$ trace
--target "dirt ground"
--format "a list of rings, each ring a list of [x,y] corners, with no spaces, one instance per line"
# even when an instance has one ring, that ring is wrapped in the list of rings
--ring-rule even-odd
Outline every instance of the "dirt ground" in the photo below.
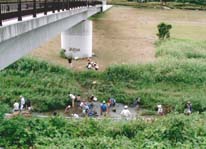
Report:
[[[156,34],[157,33],[156,26],[161,22],[171,23],[173,27],[171,34],[172,37],[177,38],[183,38],[194,39],[199,40],[206,39],[206,27],[205,29],[206,21],[206,12],[200,11],[176,10],[143,9],[139,9],[128,7],[116,6],[111,9],[105,13],[100,18],[93,20],[93,52],[97,55],[92,59],[99,64],[101,70],[103,70],[110,65],[115,64],[133,64],[155,62],[155,48],[154,43],[157,39]],[[39,48],[34,50],[30,55],[38,58],[43,59],[52,63],[59,64],[69,68],[68,61],[59,57],[59,51],[61,47],[60,39],[60,35],[53,39],[49,42],[43,45]],[[84,69],[87,62],[85,58],[85,60],[78,60],[73,63],[73,69],[80,70]]]

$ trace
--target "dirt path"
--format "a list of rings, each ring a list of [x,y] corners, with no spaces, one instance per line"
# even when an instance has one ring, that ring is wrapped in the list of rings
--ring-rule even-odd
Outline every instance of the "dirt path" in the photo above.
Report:
[[[145,63],[153,61],[155,58],[154,45],[155,37],[150,31],[143,29],[145,23],[140,23],[139,19],[141,20],[145,18],[138,18],[137,9],[124,7],[114,7],[104,14],[103,17],[93,21],[93,51],[97,56],[93,59],[99,64],[101,69],[105,68],[112,64],[133,63]],[[45,60],[68,67],[67,61],[59,57],[60,41],[60,35],[46,44],[35,50],[30,54],[33,56],[38,57]],[[81,60],[74,62],[75,69],[80,70],[85,69],[86,60]]]

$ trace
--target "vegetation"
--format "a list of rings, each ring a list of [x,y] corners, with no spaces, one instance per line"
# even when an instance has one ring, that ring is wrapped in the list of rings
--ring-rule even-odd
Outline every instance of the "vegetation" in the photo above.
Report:
[[[65,49],[61,49],[59,53],[60,57],[66,59],[67,58],[65,54]]]
[[[127,148],[131,149],[138,148],[204,148],[206,144],[206,128],[204,124],[206,123],[206,115],[205,113],[201,115],[194,114],[190,116],[178,115],[172,115],[159,119],[152,123],[138,120],[134,121],[117,121],[119,122],[111,121],[106,119],[102,120],[85,119],[81,120],[70,120],[60,117],[56,117],[45,119],[36,119],[38,118],[26,119],[21,117],[17,117],[9,120],[5,119],[0,121],[0,136],[4,136],[0,140],[0,146],[7,148],[26,148],[33,147],[42,149],[49,148],[47,149],[54,148],[78,148],[76,149],[85,148],[93,149],[100,148],[100,149],[107,148],[122,149]]]
[[[170,30],[172,27],[172,25],[163,23],[161,23],[157,26],[158,28],[158,32],[157,36],[158,36],[160,40],[163,40],[167,38],[170,38]]]
[[[202,0],[196,0],[198,1],[192,0],[168,0],[167,3],[163,4],[165,5],[163,7],[161,2],[159,1],[161,0],[146,0],[144,1],[146,2],[142,3],[138,0],[108,0],[108,3],[114,5],[118,5],[129,6],[137,8],[160,8],[167,7],[171,9],[180,9],[197,10],[206,10],[206,1]]]
[[[23,95],[31,100],[36,111],[46,111],[64,108],[66,104],[71,103],[68,99],[68,93],[73,93],[80,94],[85,98],[93,94],[97,96],[99,101],[105,100],[109,97],[115,97],[117,101],[127,104],[131,104],[138,95],[142,98],[142,107],[152,110],[155,110],[156,105],[160,103],[171,108],[175,111],[183,113],[185,102],[189,100],[193,103],[193,110],[195,111],[202,112],[206,110],[206,94],[205,90],[206,78],[206,65],[205,60],[206,50],[206,42],[197,42],[186,40],[171,39],[164,42],[158,42],[156,55],[158,59],[155,63],[151,64],[131,65],[115,65],[110,67],[104,72],[85,71],[81,72],[75,72],[58,66],[54,66],[47,63],[38,61],[31,59],[23,59],[12,65],[0,73],[0,98],[1,102],[12,106],[15,100],[19,100],[19,95]],[[97,81],[95,85],[91,82]]]

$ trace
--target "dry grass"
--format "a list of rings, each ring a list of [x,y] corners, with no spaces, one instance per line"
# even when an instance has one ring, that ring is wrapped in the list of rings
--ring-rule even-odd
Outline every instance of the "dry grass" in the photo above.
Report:
[[[98,18],[93,21],[93,51],[98,56],[93,59],[99,63],[101,69],[105,68],[112,64],[133,63],[144,63],[153,62],[155,59],[155,50],[154,43],[156,39],[156,26],[161,22],[171,23],[173,27],[171,34],[172,37],[178,38],[182,38],[199,40],[206,39],[206,27],[205,29],[206,21],[206,13],[202,11],[176,10],[143,9],[139,9],[128,7],[120,7],[116,6],[111,9],[105,13],[102,17]],[[59,36],[37,49],[32,52],[31,55],[51,62],[69,67],[67,61],[59,57],[60,41],[60,36]],[[74,69],[81,70],[85,68],[86,60],[80,60],[74,62]]]

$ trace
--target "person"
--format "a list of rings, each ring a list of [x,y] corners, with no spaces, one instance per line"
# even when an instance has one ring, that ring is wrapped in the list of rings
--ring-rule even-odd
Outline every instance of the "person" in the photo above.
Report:
[[[185,114],[190,115],[192,112],[192,105],[190,101],[188,101],[185,107],[186,109],[185,110]]]
[[[58,114],[55,110],[53,113],[53,116],[57,116]]]
[[[19,111],[19,104],[16,100],[15,103],[13,105],[13,112],[15,112]]]
[[[24,109],[25,105],[25,99],[21,94],[20,97],[20,111],[22,111]]]
[[[103,102],[100,106],[100,115],[107,116],[108,108],[108,107],[105,101],[103,101]]]
[[[79,115],[75,113],[70,115],[72,116],[72,117],[76,119],[80,118],[79,117]]]
[[[80,104],[81,110],[82,108],[82,113],[85,114],[87,114],[89,109],[89,107],[85,100],[83,100]]]
[[[94,106],[93,100],[90,100],[88,104],[89,110],[93,110]]]
[[[70,93],[69,96],[69,97],[72,101],[72,108],[74,108],[75,104],[75,99],[76,99],[75,95],[74,95]]]
[[[99,67],[95,61],[93,64],[93,67],[96,71],[99,70]]]
[[[141,98],[139,97],[138,96],[136,103],[136,108],[139,109],[140,107],[141,102]]]
[[[72,56],[68,56],[67,58],[68,62],[70,65],[71,68],[72,66]]]
[[[131,113],[128,109],[128,107],[129,106],[125,105],[123,110],[121,111],[120,115],[127,120],[131,119],[132,114]]]
[[[97,96],[96,98],[93,94],[90,98],[90,100],[94,101],[95,103],[97,100]]]
[[[108,101],[109,99],[110,107],[115,107],[116,103],[116,100],[113,98],[109,98]]]
[[[157,112],[159,115],[163,115],[163,109],[161,104],[159,105],[157,105]]]
[[[93,117],[98,116],[97,112],[94,110],[89,110],[88,112],[88,116],[91,117]]]
[[[89,57],[88,59],[88,63],[86,67],[88,69],[92,69],[93,62],[92,61]]]
[[[28,98],[28,101],[27,99],[25,105],[27,110],[30,111],[32,110],[31,102]]]
[[[65,109],[64,113],[66,113],[70,110],[68,109],[71,109],[71,106],[69,104]]]
[[[138,109],[139,109],[140,105],[141,98],[139,97],[137,97],[133,103],[133,105],[132,106]]]
[[[75,102],[77,107],[80,106],[81,100],[81,96],[82,95],[78,94],[75,99]]]

